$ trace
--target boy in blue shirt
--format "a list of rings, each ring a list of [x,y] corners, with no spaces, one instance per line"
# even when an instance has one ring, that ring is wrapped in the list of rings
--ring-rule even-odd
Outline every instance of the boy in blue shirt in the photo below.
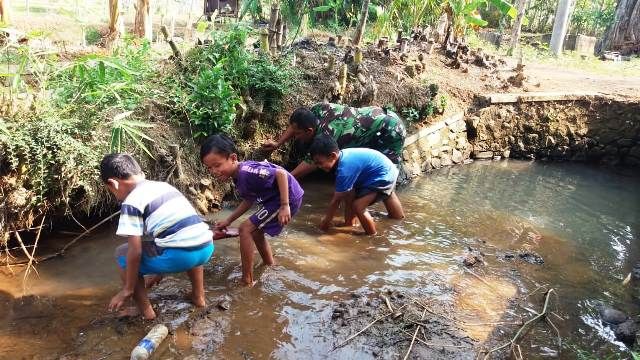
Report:
[[[187,272],[192,285],[191,301],[198,307],[205,307],[205,297],[203,281],[203,266],[212,256],[214,249],[211,232],[185,197],[175,188],[164,182],[148,181],[135,159],[128,154],[111,154],[104,157],[100,166],[101,177],[110,192],[122,203],[117,235],[127,237],[128,242],[116,248],[116,257],[123,285],[122,290],[113,297],[109,305],[109,311],[118,311],[131,296],[138,307],[124,310],[120,315],[129,316],[140,314],[146,319],[154,319],[156,315],[148,299],[143,275],[157,276],[167,273]],[[143,236],[150,236],[154,241],[143,241]]]
[[[310,154],[315,164],[325,171],[329,172],[335,169],[336,177],[335,191],[326,214],[320,225],[321,230],[325,231],[329,228],[341,201],[345,202],[345,226],[353,226],[355,217],[357,217],[367,235],[376,235],[376,228],[373,219],[367,210],[367,207],[378,201],[383,201],[390,219],[404,219],[404,214],[401,203],[394,191],[399,171],[393,163],[384,155],[376,150],[365,148],[351,148],[340,150],[336,141],[328,136],[320,136],[315,139],[310,149]]]

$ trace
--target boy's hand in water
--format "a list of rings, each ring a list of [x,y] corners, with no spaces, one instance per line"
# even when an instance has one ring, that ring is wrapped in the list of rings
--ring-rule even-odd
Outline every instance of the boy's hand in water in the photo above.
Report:
[[[329,230],[330,227],[331,229],[332,224],[332,220],[325,217],[321,222],[319,226],[320,230],[325,231],[325,232]]]
[[[273,151],[277,149],[278,148],[278,144],[276,141],[272,140],[266,140],[261,147],[262,150],[267,151]]]
[[[290,222],[291,218],[291,214],[289,205],[288,204],[284,204],[280,206],[280,207],[278,215],[278,220],[281,225],[286,225]]]
[[[232,223],[226,219],[224,220],[216,221],[214,225],[215,230],[224,230]]]
[[[111,299],[110,303],[108,307],[108,310],[112,312],[114,311],[118,311],[123,305],[126,300],[132,296],[132,293],[128,292],[123,289]]]

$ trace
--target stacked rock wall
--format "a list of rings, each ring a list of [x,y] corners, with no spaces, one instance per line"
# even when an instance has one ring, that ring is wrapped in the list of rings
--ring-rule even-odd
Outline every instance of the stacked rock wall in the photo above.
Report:
[[[469,141],[473,143],[473,157],[480,159],[493,158],[497,156],[533,159],[567,160],[603,163],[614,165],[640,166],[640,103],[599,98],[594,100],[525,102],[491,105],[481,109],[473,115],[466,118],[469,137]]]
[[[405,141],[405,149],[403,153],[404,167],[406,174],[410,177],[417,176],[425,172],[445,166],[449,166],[463,163],[469,159],[471,152],[471,144],[468,143],[467,138],[466,124],[463,118],[463,114],[459,113],[446,120],[434,124],[422,129],[410,136]]]

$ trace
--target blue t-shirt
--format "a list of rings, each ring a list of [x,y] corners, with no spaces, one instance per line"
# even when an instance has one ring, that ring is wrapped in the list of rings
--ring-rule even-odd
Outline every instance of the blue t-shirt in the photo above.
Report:
[[[346,192],[355,189],[384,187],[396,181],[399,172],[395,165],[384,155],[376,150],[365,148],[348,148],[340,151],[340,155],[336,169],[336,179],[335,192]]]

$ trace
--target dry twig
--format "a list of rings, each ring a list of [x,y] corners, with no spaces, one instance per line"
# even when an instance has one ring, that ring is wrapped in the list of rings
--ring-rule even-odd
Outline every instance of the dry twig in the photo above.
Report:
[[[546,294],[544,304],[542,311],[535,316],[524,323],[516,333],[512,339],[506,343],[492,349],[485,355],[484,359],[487,360],[492,353],[503,349],[509,346],[511,347],[512,351],[517,344],[517,341],[524,332],[529,329],[529,325],[530,325],[536,322],[547,315],[547,312],[550,296],[555,290],[552,287]]]
[[[39,275],[33,264],[33,262],[39,239],[41,235],[42,229],[46,216],[43,215],[42,221],[35,239],[32,252],[29,256],[29,261],[26,269],[24,274],[23,283],[23,291],[27,290],[26,289],[26,281],[32,268],[39,277]],[[20,236],[17,232],[15,236]],[[21,245],[24,246],[21,240],[20,241]]]
[[[393,314],[393,312],[390,312],[375,319],[358,332],[352,335],[341,343],[333,347],[331,351],[333,351],[345,345],[350,341],[368,329],[372,326],[379,321],[384,319]],[[398,308],[398,310],[399,310],[406,306],[406,304]]]
[[[422,324],[418,324],[414,333],[409,347],[403,359],[404,360],[406,360],[409,356],[416,339],[418,333],[421,328]],[[421,316],[420,321],[423,321],[425,317],[427,311],[425,307]]]
[[[64,255],[67,249],[74,244],[79,240],[94,230],[110,220],[121,213],[117,211],[104,219],[97,224],[88,229],[73,239],[57,252],[52,254],[46,255],[37,259],[32,258],[24,248],[24,250],[30,260],[25,260],[12,263],[6,265],[21,265],[28,264],[32,262],[38,263],[44,261],[60,256]]]

